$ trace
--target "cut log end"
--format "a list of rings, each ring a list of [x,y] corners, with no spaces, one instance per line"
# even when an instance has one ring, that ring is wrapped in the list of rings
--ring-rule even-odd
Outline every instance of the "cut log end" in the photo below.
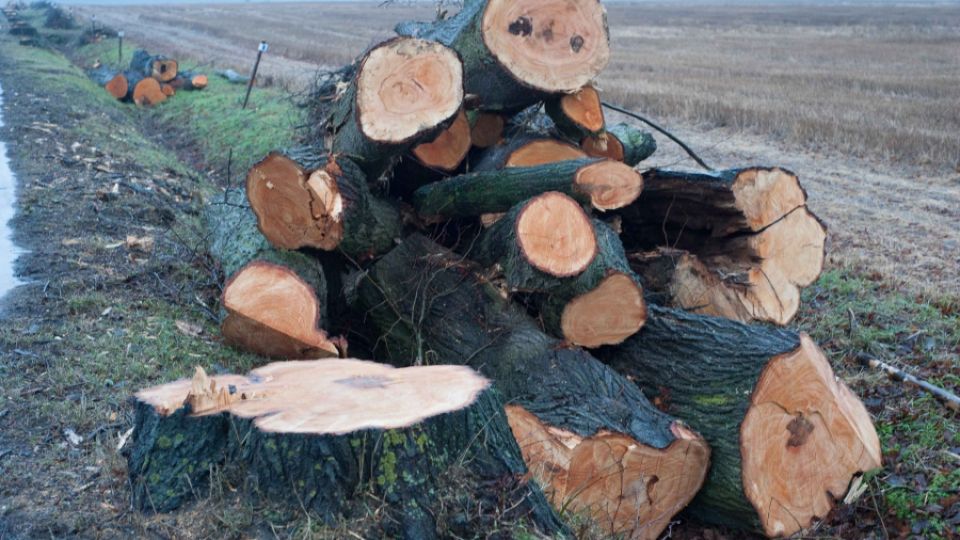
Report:
[[[619,272],[615,272],[606,277],[594,290],[575,298],[565,307],[561,317],[561,328],[565,339],[573,344],[589,348],[619,344],[640,330],[647,319],[647,310],[642,288],[632,277]]]
[[[634,202],[639,196],[643,188],[643,179],[640,173],[621,162],[608,160],[586,166],[578,171],[575,180],[579,190],[589,195],[594,208],[603,211],[622,208]]]
[[[123,99],[127,96],[129,89],[129,85],[126,76],[122,73],[117,73],[111,80],[106,83],[105,88],[110,95],[119,100]]]
[[[543,487],[555,507],[585,513],[610,535],[625,535],[631,538],[656,539],[676,513],[690,502],[703,483],[710,455],[708,445],[701,437],[677,423],[671,427],[676,439],[668,448],[658,449],[645,445],[623,434],[603,432],[585,438],[574,433],[544,424],[535,416],[516,404],[506,407],[509,423],[531,473]]]
[[[596,89],[591,86],[586,86],[577,92],[563,96],[560,101],[560,106],[565,116],[583,130],[592,133],[599,133],[604,127],[604,116],[601,104],[600,96]]]
[[[761,230],[795,209],[806,204],[806,195],[796,175],[782,168],[749,168],[740,172],[734,181],[732,188],[737,208],[741,210],[751,228],[756,231]]]
[[[178,63],[176,60],[164,58],[158,58],[153,61],[152,68],[152,77],[161,82],[169,82],[176,78],[178,71]]]
[[[595,136],[587,136],[581,142],[581,147],[588,156],[592,157],[605,158],[622,162],[624,159],[624,149],[622,144],[617,137],[608,132]]]
[[[765,533],[770,536],[788,536],[811,525],[815,519],[826,517],[836,499],[843,499],[852,481],[863,473],[882,466],[879,440],[865,407],[834,374],[826,358],[808,336],[802,336],[800,349],[770,361],[754,390],[750,407],[741,426],[741,443],[743,483],[747,497],[756,509]]]
[[[207,87],[208,83],[208,79],[207,75],[200,74],[192,77],[191,79],[191,83],[194,89],[203,89]]]
[[[576,92],[598,75],[608,63],[610,55],[605,9],[597,0],[492,0],[487,3],[481,24],[481,30],[485,44],[496,59],[519,81],[536,89],[551,92]]]
[[[549,192],[530,200],[522,210],[516,222],[516,236],[521,252],[531,265],[542,272],[559,277],[567,277],[579,274],[592,262],[597,252],[597,243],[593,227],[587,215],[577,202],[567,196],[557,192]]]
[[[477,118],[473,125],[471,132],[471,140],[474,147],[481,148],[488,148],[496,144],[500,141],[504,131],[505,125],[504,117],[498,114],[490,113],[478,113]]]
[[[299,359],[337,357],[341,353],[335,343],[327,337],[326,333],[318,329],[320,308],[315,291],[292,271],[280,266],[260,261],[256,261],[246,266],[226,283],[222,304],[229,314],[222,324],[222,332],[226,342],[236,347],[270,358],[282,358]]]
[[[401,143],[452,118],[460,108],[463,100],[463,70],[461,62],[456,53],[439,43],[413,38],[399,38],[387,42],[372,50],[364,60],[358,77],[356,102],[361,130],[371,140],[382,143]]]
[[[350,359],[276,362],[254,370],[247,376],[230,375],[209,377],[199,369],[193,379],[185,379],[138,392],[136,398],[141,402],[151,406],[161,415],[169,415],[187,404],[201,408],[192,410],[194,415],[208,415],[227,411],[238,417],[255,419],[255,424],[260,431],[291,434],[340,435],[366,429],[397,429],[411,426],[431,417],[463,409],[472,404],[489,385],[489,381],[469,368],[460,366],[436,366],[396,368],[384,364]],[[322,396],[323,407],[304,406],[315,401],[315,396]]]
[[[471,128],[465,113],[460,110],[451,126],[439,134],[433,141],[421,144],[414,148],[412,152],[419,161],[426,166],[448,172],[455,170],[466,156],[472,144],[471,133]]]
[[[171,84],[163,83],[161,86],[161,90],[164,95],[168,97],[171,97],[175,95],[175,88]]]
[[[163,92],[159,81],[152,78],[145,78],[138,83],[134,88],[133,95],[133,100],[135,104],[142,106],[152,106],[161,103],[168,98]]]
[[[585,153],[575,146],[555,139],[538,139],[523,145],[512,152],[505,162],[505,167],[526,167],[577,159],[587,157]]]

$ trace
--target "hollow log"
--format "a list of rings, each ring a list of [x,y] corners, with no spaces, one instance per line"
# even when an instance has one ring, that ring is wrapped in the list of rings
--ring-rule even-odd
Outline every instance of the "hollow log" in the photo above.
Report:
[[[680,236],[679,231],[702,231],[715,237],[720,237],[761,231],[797,208],[806,204],[806,194],[795,174],[782,168],[751,167],[708,173],[679,172],[656,169],[644,172],[644,192],[633,208],[624,210],[625,237],[631,236],[626,225],[649,223],[661,228],[666,227],[671,236]]]
[[[118,100],[122,100],[127,96],[129,88],[127,79],[123,72],[119,72],[106,66],[102,66],[89,72],[90,77],[100,86],[104,87],[108,93]]]
[[[326,121],[331,152],[350,158],[374,181],[388,170],[399,156],[418,144],[432,139],[449,126],[460,110],[463,100],[463,66],[454,51],[436,42],[407,38],[396,38],[374,47],[362,59],[346,90],[337,96]]]
[[[612,126],[608,126],[605,132],[594,136],[587,136],[581,140],[581,147],[589,156],[605,158],[621,161],[632,167],[634,167],[655,153],[657,146],[653,136],[648,132],[624,123],[619,123]]]
[[[420,215],[429,218],[455,218],[476,216],[487,213],[504,212],[523,200],[551,191],[563,193],[603,211],[621,208],[635,200],[644,187],[640,174],[621,163],[607,160],[577,159],[527,167],[513,167],[500,170],[479,171],[462,175],[421,187],[414,194],[413,204]]]
[[[299,278],[295,272],[282,266],[262,261],[254,261],[232,276],[225,285],[221,304],[229,315],[222,321],[221,330],[225,340],[229,345],[270,358],[283,359],[315,359],[341,356],[347,345],[341,340],[333,340],[320,328],[322,308],[317,299],[317,291]]]
[[[482,371],[509,402],[510,422],[533,476],[545,487],[555,507],[592,518],[610,534],[636,538],[655,538],[696,493],[705,477],[710,451],[699,436],[681,423],[653,408],[634,385],[580,349],[563,348],[559,341],[544,334],[528,316],[477,277],[475,265],[416,234],[378,261],[361,282],[357,294],[359,308],[382,333],[381,348],[395,362],[425,361],[463,363]]]
[[[211,465],[243,465],[252,481],[244,488],[270,501],[287,501],[296,508],[314,512],[333,525],[361,493],[374,493],[386,503],[385,536],[415,539],[430,538],[465,532],[440,529],[445,512],[483,513],[491,508],[510,508],[503,517],[523,520],[544,534],[563,533],[563,527],[536,487],[519,483],[526,471],[519,448],[512,437],[499,396],[488,387],[488,381],[467,367],[435,366],[398,369],[376,363],[351,360],[277,362],[255,370],[248,376],[226,375],[209,378],[200,368],[192,380],[183,380],[139,392],[136,397],[136,421],[128,468],[134,492],[134,505],[141,510],[169,511],[179,506],[206,483]],[[452,475],[463,475],[465,485],[444,485]],[[468,509],[444,507],[464,504]]]
[[[561,278],[568,278],[583,273],[596,258],[598,250],[597,241],[592,223],[587,215],[576,201],[558,192],[548,192],[517,205],[484,232],[470,255],[485,266],[495,266],[503,275],[507,288],[512,291],[534,292],[549,291],[559,286]]]
[[[359,167],[346,157],[307,156],[302,152],[294,152],[297,161],[275,151],[251,168],[247,178],[247,197],[257,218],[260,231],[275,246],[282,249],[295,249],[311,247],[327,251],[339,249],[352,258],[365,259],[390,250],[401,229],[399,210],[389,202],[372,194],[368,186],[366,177]],[[305,162],[308,168],[302,167],[298,161]]]
[[[487,113],[475,110],[470,110],[467,115],[471,128],[471,141],[473,146],[477,148],[488,148],[496,144],[500,141],[504,131],[505,121],[502,115],[494,113]]]
[[[151,55],[143,49],[139,49],[134,52],[130,65],[130,69],[141,73],[143,76],[155,79],[159,82],[169,82],[178,76],[178,65],[177,61],[160,55]]]
[[[576,92],[552,97],[545,101],[545,110],[561,133],[567,138],[575,140],[598,136],[604,133],[605,122],[599,94],[597,90],[588,84]]]
[[[589,348],[621,343],[641,329],[648,317],[643,288],[638,277],[632,271],[617,233],[602,221],[592,220],[597,246],[597,254],[585,271],[573,278],[560,281],[556,287],[543,291],[540,306],[540,316],[546,327],[569,343]]]
[[[412,153],[417,160],[427,168],[439,170],[445,172],[451,172],[458,168],[465,158],[472,145],[471,135],[472,131],[465,112],[461,110],[451,125],[429,142],[422,143],[413,148]]]
[[[457,51],[464,63],[466,93],[476,96],[478,108],[485,111],[515,112],[538,101],[546,95],[561,92],[576,92],[599,74],[609,61],[609,40],[605,10],[597,0],[467,0],[459,13],[445,20],[432,23],[399,23],[395,29],[398,34],[437,41]]]
[[[762,326],[748,326],[732,321],[653,306],[645,328],[620,346],[599,351],[600,358],[645,389],[672,413],[700,428],[713,451],[713,462],[707,482],[687,511],[701,522],[758,530],[769,536],[788,536],[812,525],[816,519],[826,517],[836,500],[855,492],[861,474],[881,466],[879,441],[867,411],[854,394],[835,376],[825,356],[809,337],[790,331]]]

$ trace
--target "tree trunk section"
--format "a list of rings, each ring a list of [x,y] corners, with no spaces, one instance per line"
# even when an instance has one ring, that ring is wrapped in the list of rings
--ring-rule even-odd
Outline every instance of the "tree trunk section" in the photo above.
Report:
[[[105,88],[107,92],[115,98],[121,100],[125,98],[129,89],[127,80],[123,73],[112,69],[106,66],[101,67],[90,71],[89,75],[94,82],[100,86]]]
[[[359,166],[370,180],[375,180],[389,170],[399,156],[418,144],[433,139],[454,120],[463,102],[463,67],[455,52],[438,43],[418,39],[396,38],[374,47],[362,59],[346,90],[336,98],[326,122],[332,153],[350,158]],[[381,90],[385,84],[390,84],[391,92]]]
[[[276,363],[257,369],[247,377],[230,375],[208,378],[200,369],[194,378],[138,392],[136,425],[128,466],[137,509],[164,511],[174,510],[202,487],[212,465],[243,466],[252,480],[246,489],[270,501],[284,501],[320,515],[332,525],[364,490],[375,494],[387,503],[384,536],[418,539],[465,533],[438,529],[440,517],[465,511],[475,514],[502,505],[511,510],[498,518],[524,520],[544,534],[556,534],[564,529],[538,489],[518,483],[526,471],[519,448],[511,436],[500,398],[474,371],[454,365],[398,369],[356,359]],[[308,406],[320,398],[327,404],[323,407]],[[455,505],[438,497],[453,494]],[[465,489],[476,500],[471,500],[456,491]],[[450,481],[455,476],[465,484]]]
[[[518,167],[470,173],[425,186],[415,192],[413,204],[421,216],[434,219],[471,217],[487,213],[505,212],[518,203],[546,192],[561,192],[600,210],[610,210],[627,206],[638,197],[643,188],[643,182],[640,175],[623,164],[607,160],[579,159],[526,167]]]
[[[252,168],[247,177],[247,197],[257,217],[260,230],[271,243],[281,249],[296,249],[308,247],[329,251],[339,249],[352,258],[363,260],[387,251],[392,247],[401,230],[399,210],[391,203],[372,194],[368,186],[366,177],[357,165],[345,157],[330,158],[294,151],[297,161],[279,153],[272,153]]]
[[[424,166],[431,169],[449,173],[457,169],[463,161],[471,147],[471,128],[465,113],[461,110],[457,115],[453,123],[433,140],[418,145],[412,149],[413,156]]]
[[[604,131],[605,124],[603,111],[598,91],[588,84],[578,91],[574,93],[555,96],[545,101],[545,110],[555,124],[558,130],[567,138],[574,140],[581,140],[587,137],[600,136]]]
[[[624,123],[620,123],[608,127],[605,132],[594,136],[587,136],[581,140],[581,148],[590,156],[610,159],[621,161],[630,166],[634,167],[654,154],[657,148],[656,143],[652,135],[648,132]]]
[[[500,141],[504,131],[505,125],[505,120],[502,115],[494,113],[487,113],[475,110],[472,110],[467,113],[471,128],[471,137],[472,145],[477,148],[488,148],[495,145]]]
[[[130,65],[130,69],[138,72],[145,77],[155,79],[159,82],[168,83],[177,77],[178,71],[178,65],[177,61],[160,55],[151,55],[143,49],[139,49],[134,52]]]
[[[398,34],[438,41],[456,50],[464,62],[466,93],[477,97],[479,109],[486,111],[511,112],[520,110],[553,93],[577,91],[598,75],[609,61],[609,40],[604,7],[594,0],[467,0],[459,13],[451,18],[433,23],[401,23],[394,28]]]
[[[378,262],[360,284],[357,305],[383,334],[382,349],[394,362],[435,361],[463,363],[482,371],[511,404],[510,420],[532,473],[545,486],[555,506],[589,515],[611,534],[622,534],[634,538],[656,538],[673,516],[692,498],[704,479],[710,451],[697,434],[652,407],[633,384],[621,377],[582,350],[562,348],[560,341],[543,334],[532,320],[475,275],[476,268],[459,256],[415,234]]]
[[[758,530],[769,536],[788,536],[827,516],[836,497],[842,499],[862,473],[881,466],[879,440],[864,405],[834,375],[826,358],[807,336],[763,326],[747,326],[725,319],[705,317],[654,306],[643,330],[618,347],[600,351],[600,358],[656,397],[669,410],[701,430],[713,450],[713,462],[707,482],[687,511],[695,518],[706,523]]]
[[[574,145],[562,140],[548,137],[532,131],[511,129],[505,139],[483,152],[472,169],[476,172],[485,172],[514,167],[529,167],[566,161],[583,159],[588,157],[585,152]]]

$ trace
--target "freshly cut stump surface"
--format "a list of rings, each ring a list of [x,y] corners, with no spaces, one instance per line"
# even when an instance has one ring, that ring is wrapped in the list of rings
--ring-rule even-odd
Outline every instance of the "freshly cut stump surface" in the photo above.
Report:
[[[587,157],[585,152],[573,145],[554,139],[539,139],[526,144],[511,153],[505,163],[505,167],[527,167],[569,160],[579,159]]]
[[[618,433],[601,431],[591,437],[584,437],[570,431],[548,425],[519,405],[508,405],[506,409],[510,425],[532,475],[543,485],[546,493],[555,507],[588,514],[601,527],[612,534],[625,534],[627,538],[655,540],[678,511],[686,505],[702,484],[705,475],[693,471],[706,471],[711,451],[700,436],[676,421],[669,427],[676,440],[665,448],[661,449],[638,443],[634,438]]]
[[[589,219],[578,204],[568,196],[555,192],[549,192],[533,199],[522,209],[516,223],[516,239],[520,249],[529,263],[538,270],[557,277],[573,276],[583,271],[596,256],[597,248],[595,235]]]
[[[576,92],[592,80],[606,67],[610,57],[608,33],[605,10],[598,0],[489,0],[482,19],[481,30],[484,42],[494,57],[520,82],[537,89],[549,92]]]
[[[471,139],[471,129],[465,113],[461,111],[456,117],[452,125],[441,133],[433,140],[427,143],[423,143],[415,147],[412,152],[419,161],[426,166],[448,172],[457,168],[466,156],[472,144]]]
[[[341,352],[322,330],[318,329],[320,308],[315,291],[292,271],[281,266],[256,260],[245,267],[228,281],[223,294],[223,305],[228,314],[222,325],[222,333],[229,344],[271,358],[299,359],[337,357]]]
[[[613,272],[591,291],[575,298],[564,308],[561,318],[561,326],[564,338],[572,343],[589,348],[618,344],[639,331],[647,319],[647,310],[642,288],[632,277],[620,272]]]
[[[295,161],[279,153],[272,153],[252,167],[247,177],[247,195],[251,206],[257,215],[259,228],[270,242],[278,248],[292,250],[308,245],[324,249],[333,249],[340,238],[331,238],[326,231],[315,226],[306,189],[306,171]],[[326,201],[331,206],[335,206],[335,201]]]
[[[605,160],[582,168],[577,173],[575,181],[580,191],[589,194],[593,207],[601,211],[612,210],[622,208],[634,202],[639,196],[644,186],[643,177],[635,170],[619,161]]]
[[[364,60],[358,77],[356,100],[361,130],[370,140],[381,143],[402,143],[429,128],[438,125],[454,116],[461,105],[463,98],[463,71],[461,62],[454,51],[438,43],[414,38],[400,38],[387,42],[371,51]]]
[[[881,453],[878,440],[868,413],[857,397],[842,383],[838,381],[822,352],[807,336],[803,336],[800,349],[775,359],[763,372],[753,391],[749,408],[740,429],[745,494],[756,509],[766,534],[771,537],[787,536],[811,525],[814,520],[828,515],[836,499],[842,499],[851,490],[851,476],[855,485],[861,480],[858,474],[881,466]]]

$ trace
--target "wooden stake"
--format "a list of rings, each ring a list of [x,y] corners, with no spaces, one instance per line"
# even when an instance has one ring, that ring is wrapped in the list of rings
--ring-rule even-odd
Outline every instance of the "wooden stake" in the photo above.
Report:
[[[258,47],[258,52],[251,75],[249,79],[244,100],[241,108],[246,109],[253,85],[255,81],[259,66],[263,53],[267,51],[269,46],[266,41],[261,41]]]

